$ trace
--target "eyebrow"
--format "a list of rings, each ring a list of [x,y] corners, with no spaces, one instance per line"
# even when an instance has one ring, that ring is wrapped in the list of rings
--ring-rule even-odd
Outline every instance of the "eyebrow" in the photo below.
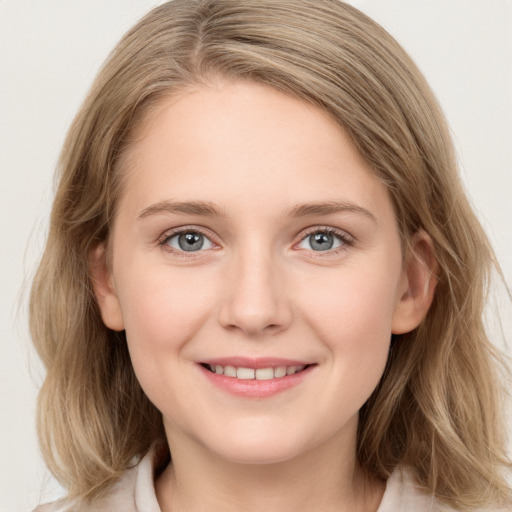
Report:
[[[212,202],[195,201],[185,202],[174,202],[169,200],[165,200],[156,203],[142,210],[138,217],[139,219],[143,219],[147,217],[164,213],[191,215],[195,215],[209,217],[225,217],[225,214]],[[377,219],[370,211],[356,204],[342,201],[328,201],[330,202],[307,203],[295,206],[285,211],[286,216],[297,218],[311,216],[318,216],[329,215],[339,213],[356,213],[361,214],[368,218],[377,224]]]
[[[310,203],[295,206],[287,211],[287,214],[292,217],[318,216],[335,214],[338,213],[356,213],[361,214],[373,221],[374,223],[378,224],[377,220],[374,214],[368,210],[354,203],[341,201],[328,201],[330,202]]]
[[[142,210],[138,217],[140,220],[150,216],[158,214],[167,213],[204,216],[211,217],[224,217],[224,215],[218,207],[216,207],[214,203],[200,201],[182,202],[176,202],[165,200],[154,204]]]

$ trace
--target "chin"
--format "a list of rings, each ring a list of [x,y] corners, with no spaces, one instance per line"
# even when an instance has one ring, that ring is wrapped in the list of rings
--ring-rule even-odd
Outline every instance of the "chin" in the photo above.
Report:
[[[285,462],[294,458],[300,454],[300,450],[285,450],[281,449],[278,451],[269,449],[268,445],[264,447],[261,443],[256,446],[242,446],[230,447],[229,450],[223,450],[217,454],[229,462],[248,465],[271,465]]]
[[[224,433],[219,443],[214,443],[210,444],[210,449],[223,459],[233,463],[253,465],[261,465],[281,463],[295,458],[312,448],[312,446],[308,446],[295,436],[289,432],[283,433],[270,432],[264,430],[257,432],[243,432]]]

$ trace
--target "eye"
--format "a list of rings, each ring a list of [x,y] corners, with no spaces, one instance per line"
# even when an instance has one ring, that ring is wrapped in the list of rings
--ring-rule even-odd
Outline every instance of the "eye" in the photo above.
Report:
[[[188,231],[183,231],[169,236],[164,240],[162,245],[166,245],[177,251],[194,252],[213,248],[213,243],[204,235],[197,231],[190,230]]]
[[[323,252],[339,248],[344,246],[351,245],[352,241],[348,237],[348,235],[340,233],[336,231],[328,229],[320,229],[306,235],[297,246],[299,248],[319,252]]]

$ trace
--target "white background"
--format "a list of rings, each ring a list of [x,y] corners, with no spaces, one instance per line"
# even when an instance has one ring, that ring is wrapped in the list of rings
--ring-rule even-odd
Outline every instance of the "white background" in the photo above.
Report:
[[[43,246],[53,190],[52,174],[65,133],[100,64],[125,30],[159,0],[0,0],[0,362],[0,512],[29,512],[39,501],[55,494],[57,485],[49,481],[38,452],[34,426],[35,398],[43,372],[30,344],[27,328],[26,303],[30,280]],[[473,203],[494,244],[509,286],[512,282],[512,62],[512,0],[353,0],[352,3],[381,23],[404,45],[426,75],[446,112],[460,159],[462,175]],[[511,305],[502,286],[498,291],[506,337],[511,340]]]

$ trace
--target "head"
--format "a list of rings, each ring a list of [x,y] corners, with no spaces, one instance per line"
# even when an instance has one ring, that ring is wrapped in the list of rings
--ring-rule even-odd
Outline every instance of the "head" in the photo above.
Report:
[[[360,465],[374,477],[386,478],[399,463],[411,464],[422,484],[457,500],[461,486],[437,475],[455,459],[473,469],[479,459],[489,458],[489,442],[497,437],[492,409],[475,402],[474,396],[495,396],[488,376],[490,348],[481,323],[486,280],[492,263],[492,252],[462,190],[445,121],[426,82],[404,51],[383,29],[354,8],[335,0],[212,0],[208,1],[174,0],[155,9],[126,34],[100,72],[69,133],[60,161],[59,185],[53,209],[48,243],[32,294],[33,337],[49,373],[40,400],[42,445],[57,475],[76,495],[94,495],[126,468],[133,456],[142,454],[157,437],[164,436],[161,415],[143,393],[131,365],[124,333],[104,325],[91,277],[91,259],[98,247],[104,247],[107,266],[112,249],[111,234],[128,174],[130,150],[169,98],[218,82],[259,84],[318,109],[342,130],[375,179],[385,187],[391,201],[404,262],[416,257],[427,266],[437,289],[417,326],[393,334],[386,367],[378,386],[360,411],[356,451]],[[51,400],[54,408],[67,411],[66,417],[57,419],[45,412]],[[479,433],[468,430],[478,416]]]

